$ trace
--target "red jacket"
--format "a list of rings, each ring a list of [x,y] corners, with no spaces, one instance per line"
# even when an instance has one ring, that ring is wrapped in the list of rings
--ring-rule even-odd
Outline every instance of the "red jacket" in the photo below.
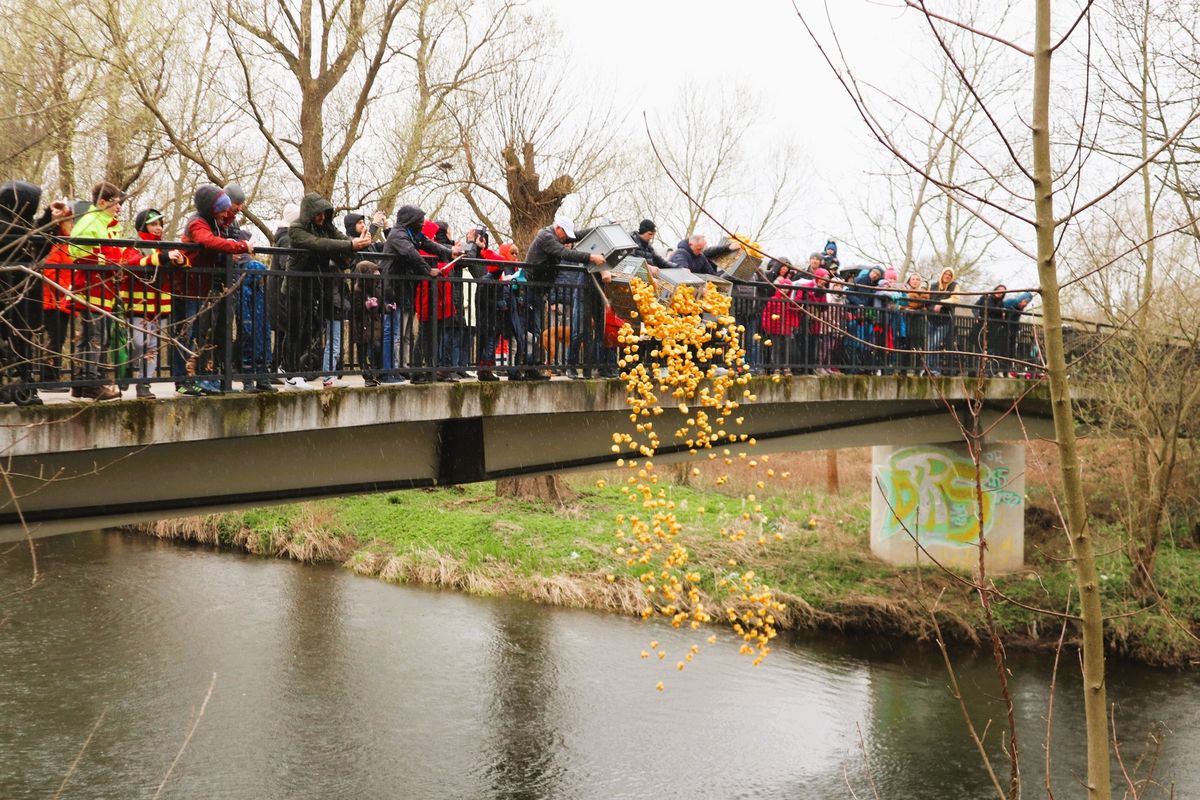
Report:
[[[161,250],[152,251],[162,265],[150,271],[124,272],[120,283],[119,295],[127,313],[132,316],[145,317],[154,317],[161,313],[171,313],[171,296],[169,291],[175,270]],[[144,231],[138,231],[139,238],[145,241],[160,241],[162,237],[156,237]]]
[[[432,283],[436,283],[436,320],[452,318],[455,314],[451,285],[443,280],[428,279],[418,282],[415,293],[415,313],[418,321],[427,321],[433,317],[430,299],[431,292],[430,287]],[[435,222],[427,219],[421,232],[432,241],[440,229]],[[450,276],[454,268],[446,262],[440,262],[437,266],[442,278]],[[420,250],[422,255],[433,255]]]
[[[45,310],[66,313],[75,313],[75,304],[65,290],[75,294],[83,294],[85,284],[83,271],[50,265],[69,265],[73,263],[69,253],[68,245],[64,242],[58,242],[53,245],[44,263],[43,272],[45,279],[42,288],[42,305]]]
[[[86,297],[86,302],[73,301],[72,308],[79,311],[89,308],[111,311],[116,307],[124,270],[111,268],[127,265],[160,267],[158,250],[143,255],[137,248],[124,248],[113,245],[72,245],[70,250],[75,252],[74,263],[78,265],[102,265],[110,268],[103,270],[82,270],[82,283],[78,293]],[[100,214],[94,207],[75,224],[73,236],[79,238],[117,238],[119,223],[116,218],[110,217],[105,221],[101,216],[91,217]]]
[[[185,251],[188,267],[211,268],[220,264],[219,255],[235,255],[249,252],[248,242],[242,240],[225,238],[221,234],[221,229],[215,221],[199,215],[192,215],[187,221],[181,241],[201,245],[203,249]],[[209,293],[212,273],[189,275],[184,270],[177,274],[172,290],[174,294],[202,300]]]

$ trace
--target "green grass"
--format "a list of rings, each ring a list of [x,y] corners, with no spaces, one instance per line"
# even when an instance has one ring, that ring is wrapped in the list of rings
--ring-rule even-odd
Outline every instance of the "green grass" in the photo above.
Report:
[[[404,491],[253,510],[214,518],[219,542],[229,544],[239,531],[253,535],[261,546],[255,552],[271,552],[270,542],[304,539],[314,529],[344,540],[353,537],[349,567],[391,558],[427,563],[448,558],[458,572],[505,580],[480,582],[478,591],[540,596],[525,589],[537,580],[565,578],[602,589],[607,575],[633,580],[650,568],[616,555],[616,514],[649,513],[632,507],[610,477],[605,488],[596,488],[593,477],[575,480],[576,498],[566,509],[495,496],[494,483]],[[664,484],[668,499],[674,500],[693,568],[702,575],[701,588],[712,592],[718,579],[733,570],[752,569],[778,591],[801,599],[835,627],[881,630],[919,637],[930,635],[928,608],[941,591],[940,612],[964,636],[980,632],[983,618],[977,595],[934,567],[894,568],[875,559],[869,552],[869,506],[865,489],[834,496],[777,484],[759,492],[768,544],[760,547],[756,534],[737,544],[720,536],[722,526],[732,529],[754,504],[733,491]],[[1175,618],[1159,608],[1108,622],[1109,642],[1115,651],[1151,663],[1179,666],[1200,661],[1200,645],[1181,628],[1200,622],[1200,550],[1177,549],[1169,543],[1162,548],[1155,577]],[[1078,611],[1074,582],[1060,534],[1028,531],[1027,570],[994,579],[1002,593],[1028,606],[1063,611],[1069,592]],[[1117,616],[1145,605],[1130,590],[1128,565],[1115,530],[1096,523],[1102,596],[1106,614]],[[997,599],[992,610],[1003,635],[1010,641],[1048,645],[1056,640],[1062,621]],[[599,590],[583,602],[609,602]]]

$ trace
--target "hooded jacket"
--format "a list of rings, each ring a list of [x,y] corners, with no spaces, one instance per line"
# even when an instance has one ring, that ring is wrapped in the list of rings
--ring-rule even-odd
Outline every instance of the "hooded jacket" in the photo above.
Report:
[[[186,220],[181,240],[200,245],[202,249],[185,251],[189,268],[212,268],[224,265],[224,256],[249,253],[249,245],[245,240],[228,238],[218,219],[214,207],[218,199],[224,194],[223,190],[213,184],[204,184],[196,191],[194,197],[195,213]],[[212,274],[199,274],[190,276],[178,276],[174,286],[175,295],[183,294],[195,298],[203,298],[208,292],[212,284]]]
[[[346,260],[355,253],[352,244],[347,236],[335,228],[332,221],[333,205],[316,192],[305,194],[301,202],[299,218],[288,228],[291,247],[308,251],[308,255],[295,255],[291,266],[292,270],[302,272],[342,272]],[[315,216],[325,213],[325,219],[320,225],[315,222]]]
[[[875,306],[877,300],[876,295],[878,287],[883,277],[884,270],[877,266],[860,271],[854,282],[854,286],[846,296],[848,304],[858,306]]]
[[[719,245],[707,248],[697,255],[692,252],[688,240],[684,239],[677,246],[669,260],[671,266],[677,268],[685,268],[696,274],[719,276],[719,271],[710,259],[730,253],[733,248]]]
[[[942,308],[942,303],[956,304],[960,299],[956,294],[958,287],[955,269],[947,267],[938,272],[935,279],[930,281],[930,294],[934,312],[950,311]],[[948,281],[943,283],[942,279],[946,272],[951,273]]]
[[[37,216],[37,208],[41,199],[42,191],[39,186],[25,181],[8,181],[0,185],[0,251],[7,251],[7,240],[11,237],[19,237],[31,232],[45,231],[51,223],[51,216],[49,208],[45,209],[41,215]],[[22,255],[32,261],[45,257],[50,245],[43,242],[26,241],[21,244]]]
[[[318,193],[310,192],[301,199],[299,217],[289,228],[290,246],[308,253],[293,255],[288,267],[290,271],[332,274],[339,274],[349,266],[349,260],[355,253],[351,240],[333,226],[333,205]],[[348,299],[343,280],[307,277],[300,280],[319,281],[319,290],[313,293],[318,300],[322,320],[344,319],[348,309]],[[319,224],[314,219],[324,212],[324,221]]]
[[[411,312],[416,287],[420,282],[412,279],[419,277],[429,277],[431,267],[420,252],[425,251],[445,260],[451,259],[451,250],[431,240],[422,232],[425,221],[425,212],[413,205],[404,205],[397,210],[395,224],[389,232],[383,248],[383,254],[391,257],[384,260],[381,266],[384,275],[391,275],[394,279],[407,277],[407,280],[395,280],[391,283],[393,295],[389,302],[397,302],[401,309]]]
[[[1016,320],[1023,313],[1026,306],[1021,306],[1022,302],[1026,304],[1034,298],[1032,292],[1023,292],[1013,296],[1009,296],[1005,298],[1003,305],[1010,315],[1010,319]]]
[[[365,216],[357,213],[346,213],[343,218],[343,227],[347,236],[352,239],[358,237],[357,228],[358,222],[365,220]]]

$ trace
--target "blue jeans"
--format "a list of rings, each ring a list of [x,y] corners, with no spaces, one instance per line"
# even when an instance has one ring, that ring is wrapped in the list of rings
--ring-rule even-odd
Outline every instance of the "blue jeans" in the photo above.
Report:
[[[325,376],[332,376],[337,370],[341,352],[342,332],[342,320],[325,320],[325,343],[322,362],[322,371]]]
[[[263,278],[246,274],[239,291],[239,328],[238,333],[243,373],[249,375],[264,375],[271,372],[272,359],[271,348],[271,327],[266,306],[265,282]],[[247,269],[267,271],[265,265],[258,261],[249,261],[243,266]]]

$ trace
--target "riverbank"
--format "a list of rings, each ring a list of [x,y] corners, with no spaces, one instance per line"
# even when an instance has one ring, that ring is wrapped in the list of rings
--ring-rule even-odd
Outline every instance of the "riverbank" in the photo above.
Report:
[[[644,605],[640,572],[615,554],[614,516],[629,509],[612,480],[597,488],[599,473],[570,480],[577,496],[563,508],[495,496],[493,483],[364,496],[160,522],[138,528],[139,533],[313,563],[337,563],[360,574],[389,580],[450,588],[481,595],[517,597],[540,603],[636,614]],[[825,481],[824,453],[772,456],[777,472],[790,471],[794,478],[756,491],[753,476],[734,474],[718,488],[707,464],[687,485],[668,485],[702,587],[710,590],[734,558],[741,569],[754,569],[787,606],[779,621],[782,629],[846,631],[927,640],[932,634],[930,609],[938,596],[937,617],[947,639],[978,644],[984,630],[977,597],[957,579],[931,567],[899,569],[880,563],[869,553],[869,451],[843,451],[840,460],[843,491],[831,495],[812,487]],[[1129,590],[1127,565],[1112,526],[1097,518],[1104,595],[1110,651],[1147,664],[1172,667],[1200,666],[1200,645],[1192,634],[1200,629],[1200,549],[1169,541],[1159,556],[1157,582],[1168,604],[1135,614],[1142,605]],[[1003,638],[1012,647],[1053,648],[1061,629],[1057,620],[1018,605],[1063,610],[1072,582],[1061,532],[1055,530],[1048,491],[1031,489],[1027,510],[1026,570],[995,579],[999,589],[1014,601],[994,605]],[[749,538],[733,543],[718,533],[747,510],[746,493],[753,491],[768,517],[768,544]],[[663,479],[684,473],[663,467]]]

